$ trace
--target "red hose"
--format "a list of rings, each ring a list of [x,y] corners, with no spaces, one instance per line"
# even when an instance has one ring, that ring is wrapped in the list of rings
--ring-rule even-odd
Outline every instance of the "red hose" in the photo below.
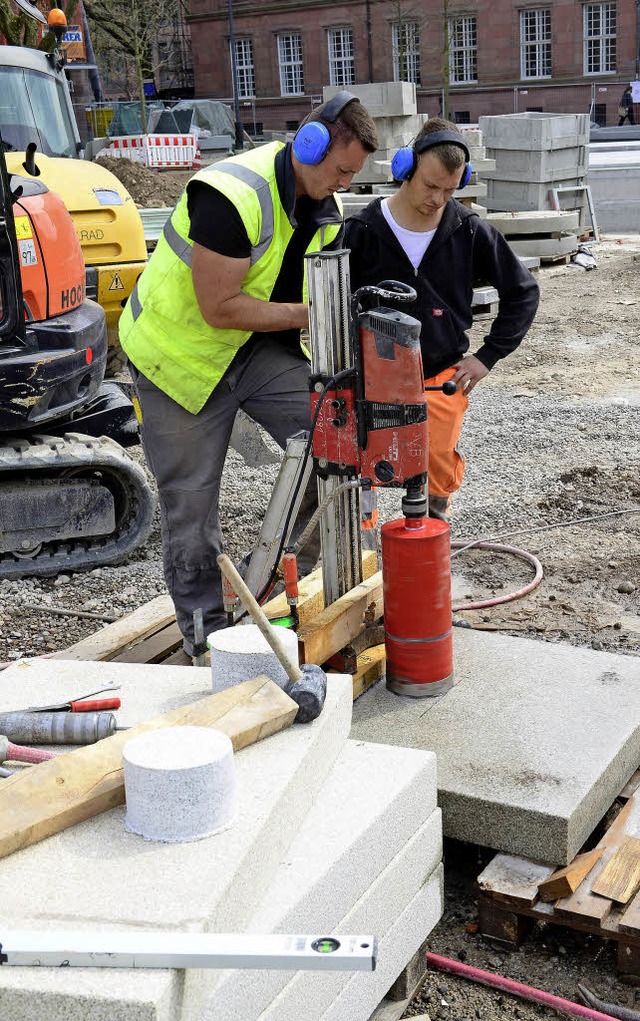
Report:
[[[41,749],[18,745],[8,742],[5,756],[5,760],[17,761],[34,764],[49,760],[54,757],[56,753]]]
[[[616,1021],[612,1016],[523,984],[511,979],[481,970],[458,961],[428,952],[426,956],[428,966],[435,970],[442,971],[494,988],[530,1001],[544,1005],[570,1016],[585,1018],[591,1021]]]
[[[451,542],[451,547],[455,549],[475,548],[486,549],[496,552],[509,553],[521,557],[534,567],[535,576],[528,584],[516,591],[505,595],[486,600],[458,604],[453,606],[452,611],[457,612],[463,610],[479,609],[494,606],[520,598],[533,590],[541,582],[543,575],[542,563],[532,554],[515,546],[486,542],[479,542],[471,544],[461,540]]]

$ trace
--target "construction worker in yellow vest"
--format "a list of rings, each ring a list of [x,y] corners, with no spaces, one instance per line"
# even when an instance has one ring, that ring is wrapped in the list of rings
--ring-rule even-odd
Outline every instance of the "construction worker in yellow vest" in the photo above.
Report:
[[[341,92],[314,111],[299,128],[292,143],[272,142],[202,169],[189,181],[119,321],[121,344],[128,357],[141,408],[141,434],[146,457],[159,487],[165,575],[188,656],[197,656],[206,650],[194,637],[193,612],[202,608],[205,635],[226,625],[217,559],[223,547],[219,513],[221,476],[236,413],[241,408],[283,447],[290,436],[310,427],[308,361],[300,344],[300,330],[308,326],[304,255],[321,249],[342,246],[343,210],[336,191],[347,188],[377,144],[375,125],[362,104],[351,93]],[[310,505],[315,498],[315,481],[305,500]]]

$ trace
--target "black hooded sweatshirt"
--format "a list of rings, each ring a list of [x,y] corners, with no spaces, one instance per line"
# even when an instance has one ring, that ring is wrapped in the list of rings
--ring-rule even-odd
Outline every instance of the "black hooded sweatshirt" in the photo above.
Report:
[[[397,308],[419,320],[422,324],[421,341],[424,376],[429,378],[455,364],[470,348],[466,333],[473,321],[471,304],[473,288],[481,283],[493,285],[499,293],[499,311],[484,342],[475,355],[488,369],[516,349],[533,321],[539,301],[539,288],[532,275],[522,264],[499,232],[453,198],[448,201],[436,233],[416,271],[386,221],[380,207],[382,199],[378,198],[346,221],[345,247],[351,249],[350,262],[351,290],[393,278],[415,287],[417,301],[397,303]]]

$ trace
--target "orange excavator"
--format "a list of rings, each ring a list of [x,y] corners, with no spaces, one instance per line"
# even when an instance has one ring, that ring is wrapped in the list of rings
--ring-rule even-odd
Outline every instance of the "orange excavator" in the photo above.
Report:
[[[85,297],[85,270],[83,256],[70,215],[60,199],[35,178],[8,175],[0,135],[0,578],[56,574],[63,570],[80,570],[120,561],[145,541],[151,526],[156,501],[143,471],[122,448],[139,440],[132,404],[122,389],[104,379],[107,356],[107,333],[103,308]]]

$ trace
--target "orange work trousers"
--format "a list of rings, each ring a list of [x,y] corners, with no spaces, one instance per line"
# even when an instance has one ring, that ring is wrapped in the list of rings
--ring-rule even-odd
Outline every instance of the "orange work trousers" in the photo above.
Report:
[[[458,388],[454,395],[448,396],[440,391],[428,391],[426,395],[428,407],[428,426],[429,448],[428,471],[428,491],[431,496],[448,497],[461,486],[465,468],[465,460],[458,446],[464,416],[468,406],[468,397]],[[449,368],[429,379],[425,379],[425,386],[440,386],[455,374],[455,369]]]

